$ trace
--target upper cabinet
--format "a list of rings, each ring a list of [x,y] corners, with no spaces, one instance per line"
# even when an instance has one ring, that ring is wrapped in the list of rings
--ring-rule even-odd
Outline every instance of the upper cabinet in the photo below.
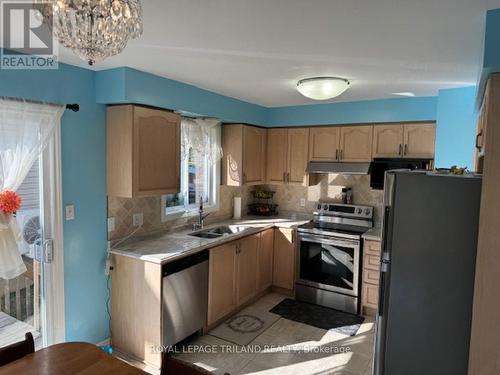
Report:
[[[433,159],[435,152],[435,123],[430,123],[428,124],[408,124],[404,125],[404,137],[403,156],[409,158],[426,158]]]
[[[222,142],[224,150],[222,184],[231,186],[254,185],[265,183],[266,151],[266,139],[267,133],[266,129],[257,127],[238,124],[228,124],[223,126]]]
[[[367,162],[371,160],[372,156],[372,146],[373,126],[352,126],[340,127],[319,127],[310,129],[309,146],[309,161],[331,161],[354,162]]]
[[[309,128],[289,128],[287,129],[282,128],[278,129],[268,129],[267,150],[267,182],[270,184],[281,184],[285,183],[300,184],[305,183],[306,177],[306,168],[308,160],[309,132]]]
[[[141,196],[160,195],[180,191],[180,116],[167,111],[131,105],[108,106],[107,113],[107,175],[108,195],[129,198]]]
[[[309,144],[309,161],[337,161],[339,156],[340,134],[340,127],[314,127],[310,129]]]
[[[435,151],[435,123],[420,123],[418,124],[399,124],[375,125],[373,133],[373,157],[376,158],[414,158],[433,159]]]
[[[342,127],[340,130],[339,160],[343,162],[368,162],[372,160],[372,146],[373,126],[351,126],[349,127]]]

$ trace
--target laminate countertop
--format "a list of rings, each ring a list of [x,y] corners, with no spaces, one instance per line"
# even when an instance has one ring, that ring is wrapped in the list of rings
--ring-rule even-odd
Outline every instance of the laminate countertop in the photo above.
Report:
[[[110,250],[110,254],[125,256],[144,261],[161,264],[210,248],[250,235],[275,227],[290,228],[294,228],[309,221],[304,218],[268,217],[248,217],[240,220],[228,220],[208,225],[203,229],[206,230],[224,225],[238,227],[239,231],[231,234],[225,234],[220,237],[210,239],[197,237],[188,235],[193,232],[189,229],[181,229],[178,231],[171,231],[137,239],[130,240],[119,246]]]
[[[382,239],[382,231],[381,227],[373,227],[362,235],[362,238],[366,240],[375,241],[381,241]]]

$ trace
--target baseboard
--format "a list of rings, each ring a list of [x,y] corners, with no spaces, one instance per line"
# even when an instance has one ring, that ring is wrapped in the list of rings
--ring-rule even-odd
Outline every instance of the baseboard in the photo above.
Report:
[[[106,346],[104,345],[109,346],[111,341],[111,340],[112,339],[108,338],[104,340],[103,341],[96,344],[96,346]]]

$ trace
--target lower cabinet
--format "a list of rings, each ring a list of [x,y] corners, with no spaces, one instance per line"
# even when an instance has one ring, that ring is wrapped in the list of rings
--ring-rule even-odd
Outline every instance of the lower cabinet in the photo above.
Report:
[[[238,306],[246,302],[256,295],[258,291],[257,287],[258,265],[258,256],[260,241],[260,233],[241,239],[237,245],[236,253],[237,265],[236,300]]]
[[[248,236],[241,239],[210,249],[209,272],[208,322],[209,326],[228,315],[240,306],[244,304],[271,285],[272,276],[273,228],[263,232]]]
[[[236,296],[235,292],[236,284],[236,268],[237,246],[237,242],[232,242],[210,249],[209,264],[209,281],[208,312],[208,324],[212,323],[233,311],[236,306]]]
[[[274,244],[274,233],[275,229],[269,229],[261,233],[260,246],[258,253],[258,291],[261,292],[272,286],[273,280],[273,266]]]
[[[274,234],[274,251],[273,274],[273,286],[291,291],[294,289],[295,279],[295,248],[293,236],[293,229],[285,228],[276,228]]]
[[[380,256],[381,248],[381,243],[377,241],[365,241],[364,244],[363,267],[362,288],[362,312],[366,315],[375,315],[378,305],[379,279]]]

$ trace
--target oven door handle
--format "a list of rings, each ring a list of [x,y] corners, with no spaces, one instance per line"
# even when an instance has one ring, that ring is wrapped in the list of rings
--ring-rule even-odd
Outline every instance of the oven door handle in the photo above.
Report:
[[[346,240],[329,239],[324,237],[312,236],[308,236],[300,235],[299,237],[299,241],[311,242],[315,243],[331,245],[337,245],[347,247],[359,246],[359,242],[355,240],[352,241]]]

